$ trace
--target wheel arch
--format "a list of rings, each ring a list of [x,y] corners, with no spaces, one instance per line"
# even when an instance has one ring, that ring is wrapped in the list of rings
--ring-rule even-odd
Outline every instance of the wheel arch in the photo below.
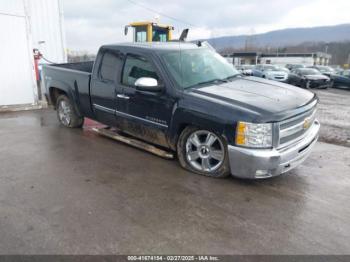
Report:
[[[51,103],[56,111],[56,106],[57,98],[61,95],[66,95],[72,103],[75,111],[81,116],[82,115],[78,107],[77,101],[78,101],[72,88],[68,85],[59,81],[50,81],[47,86],[48,86],[49,95],[50,101],[50,105]]]
[[[187,109],[184,113],[181,109],[174,114],[170,130],[169,137],[169,144],[172,150],[176,150],[176,146],[179,138],[184,129],[189,126],[193,126],[202,129],[208,130],[216,133],[222,136],[227,142],[227,137],[225,133],[226,128],[224,123],[221,123],[220,119],[216,117],[201,113],[195,112],[189,112]]]

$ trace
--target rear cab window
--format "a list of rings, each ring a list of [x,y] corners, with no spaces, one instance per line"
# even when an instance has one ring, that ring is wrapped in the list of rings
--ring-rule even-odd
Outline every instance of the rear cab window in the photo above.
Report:
[[[118,71],[119,73],[123,63],[123,59],[121,53],[117,52],[115,53],[110,51],[106,51],[103,55],[102,60],[100,65],[99,76],[100,79],[106,81],[114,82],[116,80],[118,73]]]

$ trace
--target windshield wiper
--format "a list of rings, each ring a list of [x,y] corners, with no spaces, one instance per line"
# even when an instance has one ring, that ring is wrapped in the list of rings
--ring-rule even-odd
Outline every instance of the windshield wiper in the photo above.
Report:
[[[225,83],[230,82],[228,81],[238,76],[241,76],[241,74],[234,74],[236,75],[232,75],[228,77],[221,79],[219,79],[219,78],[206,81],[200,82],[190,86],[186,87],[187,88],[185,89],[194,87],[196,86],[208,84],[215,83]]]
[[[226,79],[215,79],[211,80],[198,83],[196,84],[199,85],[200,85],[212,83],[223,82],[227,82]]]
[[[191,88],[196,86],[208,84],[221,82],[223,83],[228,81],[224,79],[213,79],[211,80],[205,81],[197,83],[186,88],[187,90],[187,88]]]
[[[239,76],[243,76],[240,74],[234,74],[236,75],[232,75],[221,80],[228,82],[226,81],[231,80]]]

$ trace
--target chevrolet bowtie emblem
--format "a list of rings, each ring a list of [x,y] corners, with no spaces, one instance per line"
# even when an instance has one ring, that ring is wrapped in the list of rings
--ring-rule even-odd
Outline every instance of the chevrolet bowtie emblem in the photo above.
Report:
[[[311,118],[307,117],[309,118],[305,118],[303,125],[303,129],[308,129],[310,127],[311,123]]]

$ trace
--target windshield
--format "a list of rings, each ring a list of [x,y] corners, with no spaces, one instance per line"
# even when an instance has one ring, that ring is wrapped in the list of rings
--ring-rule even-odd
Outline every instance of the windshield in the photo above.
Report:
[[[343,71],[342,74],[344,76],[350,77],[350,71],[346,70],[348,71]]]
[[[168,70],[179,86],[185,89],[194,86],[214,81],[224,80],[228,78],[236,76],[240,74],[237,70],[220,55],[214,51],[207,49],[192,49],[190,50],[172,51],[162,55],[162,57]]]
[[[318,67],[318,70],[321,72],[333,72],[335,71],[331,68],[326,66],[322,67]]]
[[[303,75],[320,75],[320,72],[318,70],[314,69],[299,69],[299,72]]]
[[[168,37],[167,30],[166,28],[157,27],[153,26],[152,39],[152,41],[157,41],[164,42],[168,41]]]
[[[296,69],[299,68],[305,68],[305,65],[299,64],[295,64],[291,65],[291,67]]]
[[[279,66],[275,66],[271,65],[272,66],[266,66],[266,65],[262,68],[266,71],[281,71],[282,70]]]

